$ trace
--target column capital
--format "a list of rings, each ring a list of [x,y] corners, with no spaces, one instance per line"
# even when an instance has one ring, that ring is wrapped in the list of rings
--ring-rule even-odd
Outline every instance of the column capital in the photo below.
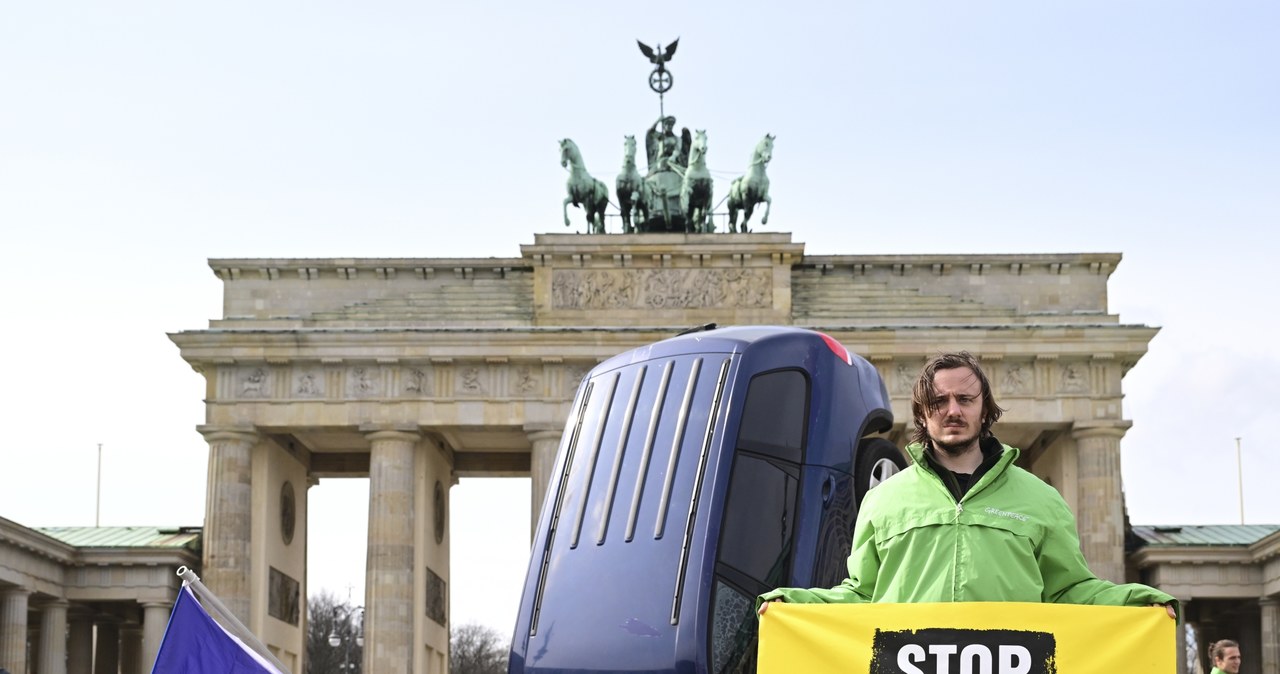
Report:
[[[415,424],[360,424],[359,429],[370,442],[388,440],[417,443],[424,437]]]
[[[531,442],[554,441],[558,443],[563,434],[563,427],[557,427],[553,428],[545,427],[525,426],[524,431]]]
[[[1113,437],[1118,439],[1123,437],[1132,425],[1131,420],[1099,420],[1097,421],[1076,421],[1071,428],[1072,435],[1076,440],[1099,437]]]
[[[1272,607],[1280,605],[1280,597],[1274,596],[1268,596],[1259,599],[1258,602],[1259,606],[1266,608],[1267,607]]]
[[[253,426],[204,425],[198,425],[197,429],[205,438],[207,442],[226,441],[237,441],[252,444],[257,442],[260,436]]]

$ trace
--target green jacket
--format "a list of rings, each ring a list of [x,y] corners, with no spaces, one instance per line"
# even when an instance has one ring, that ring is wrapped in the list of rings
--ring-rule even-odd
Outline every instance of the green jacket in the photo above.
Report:
[[[1172,596],[1141,584],[1119,585],[1099,579],[1089,570],[1080,549],[1074,517],[1056,489],[1014,464],[1020,450],[1002,445],[992,438],[983,440],[995,462],[958,501],[929,463],[920,444],[907,447],[915,463],[868,493],[858,513],[848,564],[849,577],[833,589],[780,588],[759,596],[757,603],[777,598],[796,603],[841,603],[888,602],[899,603],[1001,601],[1137,606],[1175,602]]]

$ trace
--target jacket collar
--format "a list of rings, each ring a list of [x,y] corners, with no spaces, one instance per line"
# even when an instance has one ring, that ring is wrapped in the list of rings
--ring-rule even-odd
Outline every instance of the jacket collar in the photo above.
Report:
[[[979,445],[984,457],[982,462],[973,476],[969,488],[962,493],[953,473],[936,462],[932,456],[932,452],[921,443],[908,444],[907,450],[916,466],[938,479],[942,485],[958,502],[968,493],[975,492],[1003,473],[1020,455],[1020,451],[1016,448],[1004,445],[992,435],[980,439]]]

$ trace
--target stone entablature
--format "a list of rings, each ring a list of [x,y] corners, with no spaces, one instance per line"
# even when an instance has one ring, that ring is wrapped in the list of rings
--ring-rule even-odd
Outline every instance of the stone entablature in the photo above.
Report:
[[[1121,379],[1142,355],[1157,329],[1121,324],[1107,309],[1106,281],[1121,257],[1113,253],[959,255],[810,255],[785,232],[724,235],[671,234],[621,235],[540,234],[514,258],[220,259],[209,261],[225,285],[224,317],[211,322],[211,330],[174,335],[187,361],[208,377],[209,424],[231,426],[265,422],[284,429],[317,418],[353,426],[373,420],[367,403],[376,404],[381,421],[463,427],[474,414],[470,399],[487,406],[489,419],[508,418],[512,435],[495,443],[504,448],[523,447],[521,426],[529,419],[545,426],[568,403],[579,377],[599,360],[703,322],[792,324],[826,331],[877,365],[894,399],[898,439],[907,428],[910,384],[924,359],[943,348],[966,347],[985,360],[1000,398],[1011,401],[1005,432],[1013,444],[1046,445],[1045,421],[1055,419],[1054,434],[1078,421],[1120,420]],[[463,433],[448,438],[455,449],[468,452]],[[1015,426],[1023,423],[1041,430],[1023,436]]]
[[[804,255],[804,247],[783,233],[728,235],[536,235],[535,244],[521,246],[521,258],[213,259],[209,264],[225,283],[224,316],[211,322],[212,328],[261,327],[297,328],[396,325],[506,327],[599,324],[603,319],[620,326],[651,326],[655,310],[675,322],[774,323],[821,325],[852,321],[892,325],[983,324],[1116,324],[1119,318],[1107,311],[1106,282],[1122,256],[1111,253],[968,255]]]
[[[223,317],[210,322],[213,329],[245,326],[308,327],[321,323],[330,326],[358,326],[391,322],[433,326],[458,324],[498,326],[529,323],[532,269],[528,261],[518,258],[414,258],[366,258],[356,259],[213,259],[208,262],[225,286]]]
[[[1143,545],[1130,558],[1130,562],[1150,583],[1182,599],[1189,600],[1204,598],[1251,598],[1280,597],[1280,531],[1249,545]]]
[[[934,322],[991,323],[1115,324],[1119,318],[1107,312],[1107,280],[1122,257],[1115,253],[1041,254],[806,256],[793,275],[798,319],[813,313],[816,320],[842,314],[848,317],[874,318],[891,323],[897,318],[924,317]]]
[[[0,517],[0,587],[7,584],[28,589],[38,594],[75,601],[151,601],[172,602],[181,583],[174,573],[177,568],[184,565],[198,569],[199,557],[193,549],[168,547],[91,547],[75,546]]]

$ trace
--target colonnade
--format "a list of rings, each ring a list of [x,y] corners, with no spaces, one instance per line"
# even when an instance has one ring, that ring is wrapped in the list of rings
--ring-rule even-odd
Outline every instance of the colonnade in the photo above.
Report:
[[[138,603],[114,602],[110,614],[58,598],[42,598],[31,590],[19,587],[0,589],[0,666],[15,674],[145,674],[149,672],[163,639],[172,604],[157,602]],[[132,614],[128,619],[119,617]]]
[[[368,445],[369,515],[364,612],[364,671],[390,674],[447,670],[449,566],[446,505],[448,488],[454,482],[454,452],[425,430],[406,424],[366,424],[357,429]],[[291,471],[309,474],[303,462],[280,447],[278,442],[250,428],[200,427],[209,445],[209,479],[204,544],[203,581],[237,617],[257,633],[277,655],[301,652],[301,638],[277,620],[269,620],[261,591],[256,589],[255,575],[262,567],[277,567],[279,560],[255,558],[275,544],[272,530],[277,524],[276,510],[263,497],[279,491],[273,482]],[[524,429],[531,448],[530,471],[533,476],[533,520],[537,517],[562,434],[560,428],[541,427]]]

